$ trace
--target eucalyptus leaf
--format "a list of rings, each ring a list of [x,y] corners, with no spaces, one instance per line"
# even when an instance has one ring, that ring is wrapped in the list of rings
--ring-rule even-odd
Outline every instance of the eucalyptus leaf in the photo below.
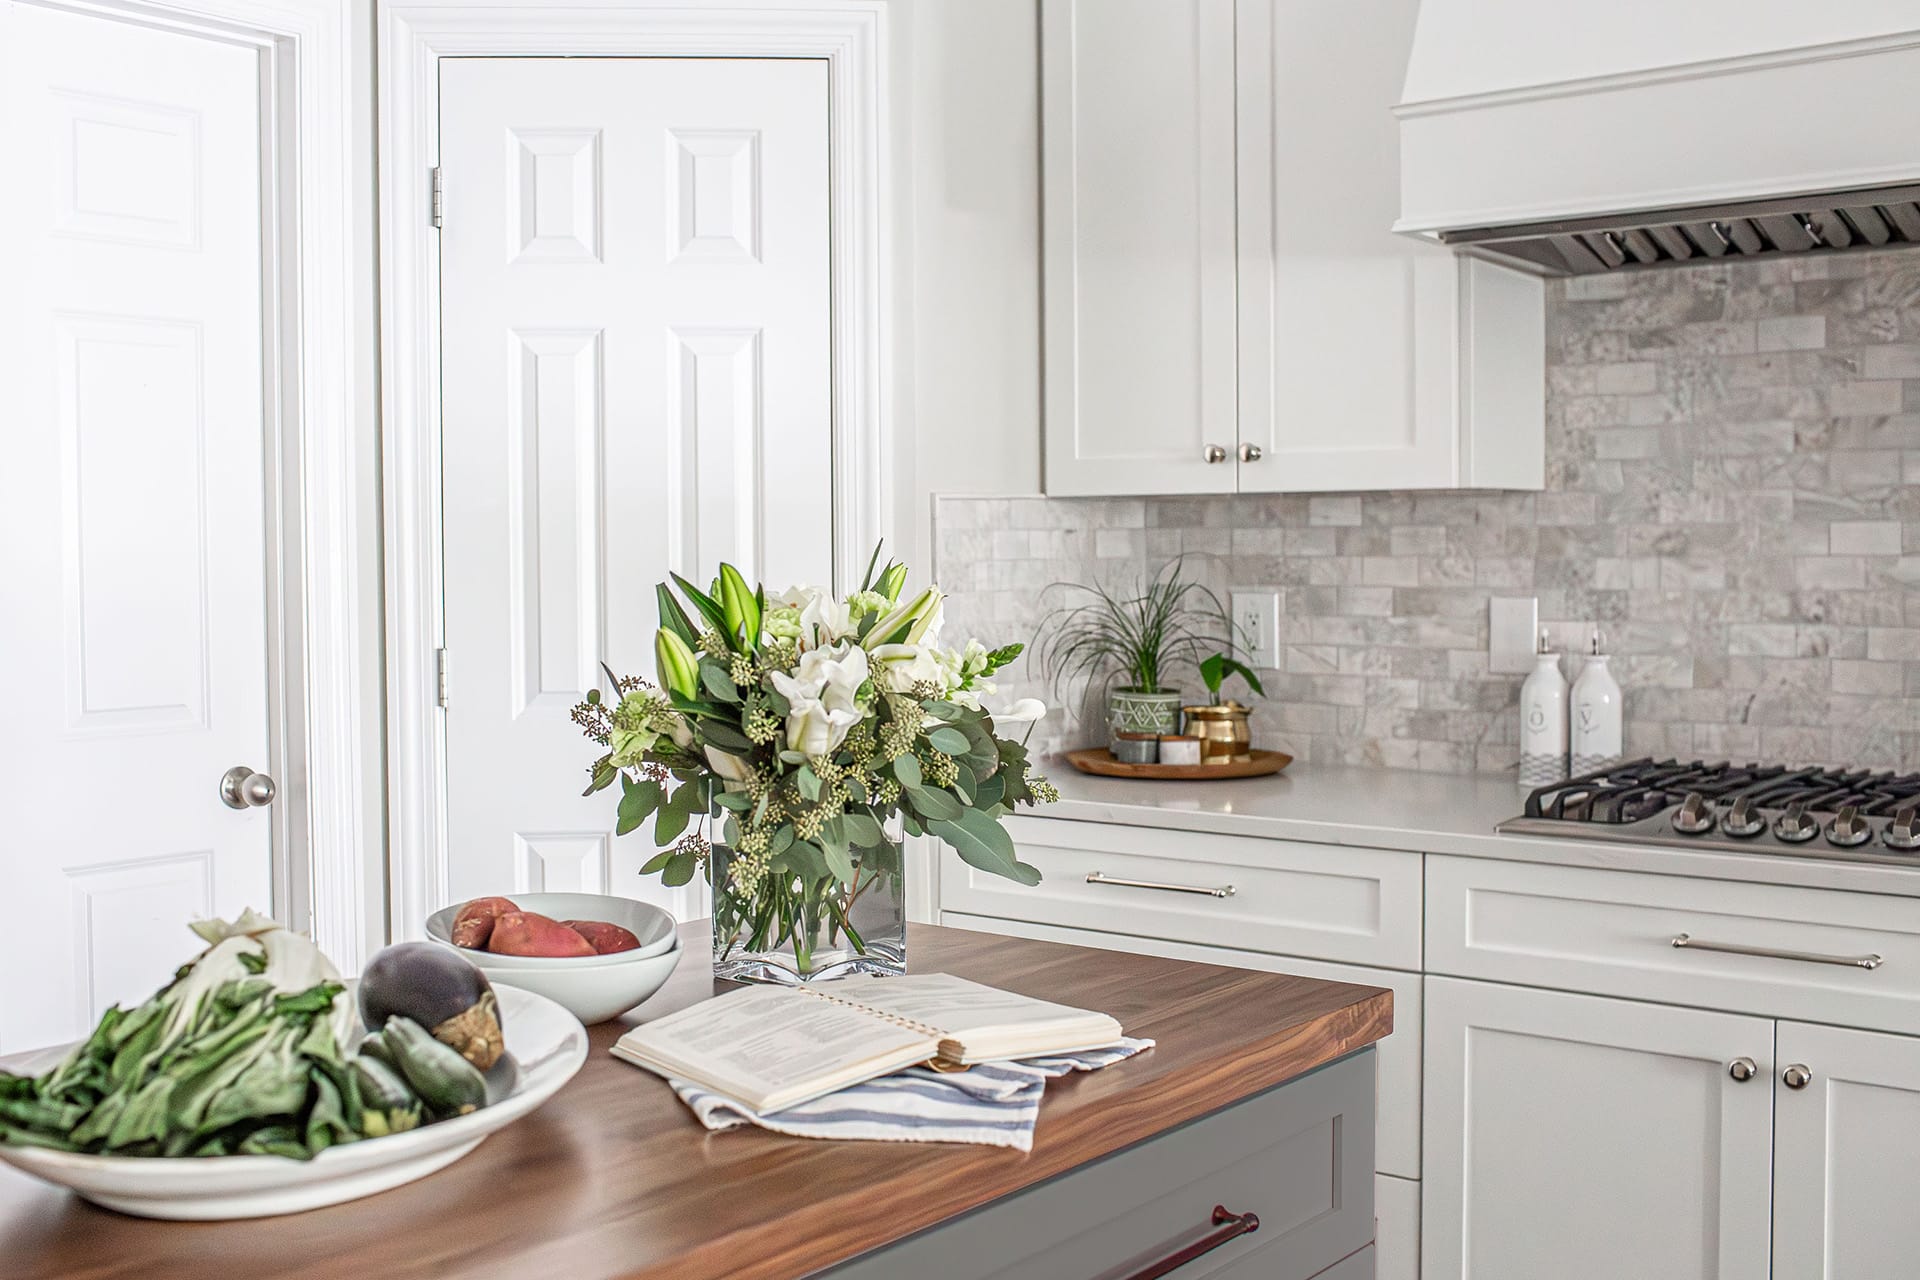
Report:
[[[922,785],[922,774],[918,759],[910,754],[904,754],[891,762],[894,776],[904,788],[912,789]]]
[[[928,827],[931,832],[952,846],[965,862],[979,869],[1029,885],[1037,884],[1041,877],[1036,869],[1018,861],[1011,839],[997,821],[976,810],[967,810],[956,820],[929,822]]]
[[[915,809],[924,817],[931,820],[956,820],[964,811],[964,807],[959,800],[943,789],[927,787],[909,788],[907,793]]]
[[[741,700],[739,690],[728,671],[724,670],[717,662],[708,660],[700,662],[700,672],[702,684],[716,697],[727,703],[737,703]]]
[[[933,729],[927,736],[929,742],[935,749],[946,755],[957,756],[965,754],[971,745],[966,735],[958,729],[948,726]]]
[[[678,887],[691,881],[697,868],[697,860],[690,851],[673,854],[662,873],[661,880],[666,887]]]

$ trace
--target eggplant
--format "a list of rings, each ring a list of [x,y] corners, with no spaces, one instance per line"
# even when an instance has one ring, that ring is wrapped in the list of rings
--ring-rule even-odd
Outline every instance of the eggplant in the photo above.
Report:
[[[484,974],[460,956],[434,943],[420,941],[395,944],[377,953],[366,966],[357,991],[361,1019],[370,1032],[382,1032],[394,1017],[404,1017],[428,1030],[433,1037],[456,1051],[482,1073],[492,1067],[505,1050],[497,998]]]

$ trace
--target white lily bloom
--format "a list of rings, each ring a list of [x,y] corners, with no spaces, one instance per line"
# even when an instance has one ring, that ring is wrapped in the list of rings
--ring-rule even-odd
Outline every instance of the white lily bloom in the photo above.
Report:
[[[775,598],[771,604],[794,608],[799,611],[800,645],[803,649],[832,644],[852,634],[853,624],[850,606],[821,588],[803,585],[790,588]]]
[[[856,710],[832,709],[820,701],[811,698],[790,700],[790,710],[786,724],[788,748],[810,756],[828,755],[844,741],[850,731],[864,717]]]
[[[879,646],[872,651],[871,658],[876,665],[876,681],[894,692],[907,693],[922,684],[937,685],[943,692],[949,687],[948,670],[931,647],[914,644],[891,644]]]
[[[1004,709],[988,711],[997,726],[1034,722],[1043,718],[1047,713],[1047,706],[1039,699],[1029,697],[1016,700]]]
[[[857,711],[856,694],[870,674],[867,653],[856,644],[847,643],[835,646],[812,649],[801,655],[791,683],[803,690],[800,696],[819,698],[830,710]],[[793,696],[780,682],[780,673],[775,673],[776,687],[791,700]]]

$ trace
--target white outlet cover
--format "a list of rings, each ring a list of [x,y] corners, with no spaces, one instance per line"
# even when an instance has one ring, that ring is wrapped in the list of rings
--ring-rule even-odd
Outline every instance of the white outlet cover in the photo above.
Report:
[[[1495,673],[1524,674],[1534,669],[1539,630],[1537,597],[1521,598],[1495,598],[1489,601],[1489,671]]]
[[[1258,669],[1276,669],[1280,667],[1278,640],[1280,621],[1280,594],[1277,590],[1250,589],[1230,591],[1229,607],[1235,627],[1234,648],[1248,665]]]

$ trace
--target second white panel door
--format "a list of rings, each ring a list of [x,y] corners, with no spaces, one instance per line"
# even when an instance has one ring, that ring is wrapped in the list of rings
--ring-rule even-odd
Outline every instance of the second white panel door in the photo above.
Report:
[[[598,664],[652,677],[657,583],[675,571],[704,584],[723,558],[771,584],[830,582],[833,540],[828,74],[824,60],[476,58],[442,63],[440,121],[445,207],[443,238],[443,428],[450,890],[456,899],[486,893],[579,889],[648,897],[683,915],[704,909],[698,884],[676,893],[635,874],[654,847],[640,833],[612,840],[614,791],[580,798],[594,750],[570,721],[570,707],[602,679]]]
[[[1913,1210],[1913,1188],[1920,1183],[1920,1038],[1793,1023],[1781,1023],[1778,1031],[1774,1216],[1774,1276],[1796,1280],[1866,1280],[1914,1274],[1920,1252],[1920,1218]],[[1783,1075],[1795,1064],[1805,1068],[1804,1084],[1795,1089]]]
[[[1440,978],[1426,979],[1422,1241],[1424,1280],[1620,1280],[1627,1276],[1666,1280],[1751,1280],[1768,1275],[1773,1023],[1768,1019]],[[1753,1070],[1736,1080],[1729,1067],[1749,1059]]]

